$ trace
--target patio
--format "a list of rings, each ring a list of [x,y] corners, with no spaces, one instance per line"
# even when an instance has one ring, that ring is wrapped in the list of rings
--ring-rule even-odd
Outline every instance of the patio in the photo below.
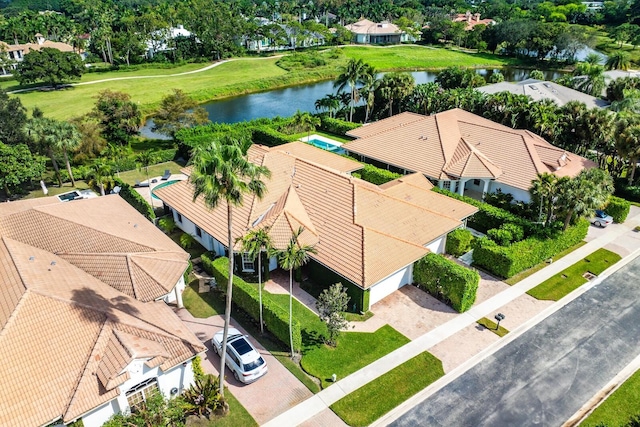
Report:
[[[147,201],[151,201],[153,208],[161,208],[163,205],[162,201],[150,196],[153,189],[162,184],[167,183],[171,181],[179,181],[188,179],[187,175],[180,173],[177,174],[171,174],[166,180],[162,180],[162,176],[157,176],[148,179],[150,180],[141,181],[140,184],[144,185],[148,184],[148,186],[134,186],[135,190]]]

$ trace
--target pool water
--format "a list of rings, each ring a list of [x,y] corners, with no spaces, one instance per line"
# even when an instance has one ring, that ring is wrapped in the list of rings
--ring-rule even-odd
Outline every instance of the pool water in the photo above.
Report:
[[[154,187],[151,191],[151,195],[153,199],[160,200],[160,198],[156,196],[154,192],[158,189],[165,187],[166,187],[180,181],[181,180],[169,180],[171,181],[164,182]]]
[[[344,154],[345,150],[341,148],[341,146],[329,143],[321,140],[315,139],[311,139],[307,142],[319,148],[332,152],[336,154]]]

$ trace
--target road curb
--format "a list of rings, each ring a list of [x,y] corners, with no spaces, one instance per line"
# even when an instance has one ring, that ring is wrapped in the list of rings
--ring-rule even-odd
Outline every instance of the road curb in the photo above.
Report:
[[[637,249],[606,270],[594,280],[580,287],[545,309],[512,331],[500,340],[492,344],[445,375],[386,414],[370,425],[372,427],[385,426],[398,419],[412,408],[446,386],[470,369],[518,338],[530,329],[574,300],[632,261],[640,255],[640,249]],[[609,384],[602,389],[606,390],[609,385],[609,394],[615,390]],[[637,362],[640,368],[640,355]],[[602,398],[595,403],[602,402]],[[625,369],[630,369],[628,365]],[[630,376],[633,372],[626,376]],[[602,392],[601,390],[596,396]]]

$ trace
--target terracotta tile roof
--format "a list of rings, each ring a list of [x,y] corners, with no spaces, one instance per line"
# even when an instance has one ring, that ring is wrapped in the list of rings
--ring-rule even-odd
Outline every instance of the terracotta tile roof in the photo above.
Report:
[[[345,28],[353,33],[358,34],[376,34],[380,35],[387,34],[401,34],[402,32],[399,27],[394,24],[384,21],[380,23],[376,23],[366,19],[363,19],[355,23],[346,25]]]
[[[410,264],[427,251],[423,246],[440,236],[460,226],[462,220],[477,210],[473,207],[431,192],[431,184],[419,174],[404,177],[396,183],[379,187],[308,160],[306,148],[302,159],[289,150],[289,154],[276,147],[269,149],[254,146],[249,152],[249,156],[271,170],[271,177],[267,182],[267,192],[263,199],[247,198],[243,206],[234,210],[233,236],[239,237],[254,227],[267,227],[277,246],[287,245],[292,232],[300,226],[306,227],[300,241],[310,244],[316,243],[317,253],[312,258],[360,286],[367,288],[392,273]],[[226,240],[226,205],[222,203],[210,212],[200,200],[192,202],[193,189],[185,182],[159,189],[156,193],[162,200],[223,244]],[[398,251],[383,251],[385,246],[404,248]],[[428,206],[440,202],[440,206]],[[322,157],[313,155],[316,160]]]
[[[423,116],[412,113],[405,113],[347,132],[352,136],[360,138],[342,146],[348,151],[410,171],[420,172],[433,179],[482,178],[491,178],[519,189],[528,190],[538,173],[553,172],[560,176],[574,176],[585,167],[595,167],[595,163],[573,153],[567,152],[551,145],[542,138],[528,131],[512,129],[460,109],[455,109],[430,116]]]
[[[60,226],[73,235],[64,241],[76,248],[146,247],[142,254],[134,254],[132,262],[148,275],[156,279],[164,274],[175,276],[176,264],[182,264],[180,275],[186,265],[184,252],[177,248],[175,252],[152,252],[154,247],[171,248],[173,244],[162,243],[151,227],[141,226],[149,235],[148,243],[128,227],[121,227],[133,235],[128,241],[119,233],[114,237],[112,218],[147,221],[128,205],[106,203],[100,199],[120,200],[120,197],[96,198],[98,208],[80,201],[68,202],[69,206],[84,210],[92,225],[98,210],[103,210],[102,234],[94,233],[66,208],[61,211],[42,203],[28,204],[28,209],[20,209],[17,202],[0,205],[0,351],[0,377],[4,381],[0,393],[0,425],[24,426],[43,425],[60,418],[67,422],[114,398],[120,391],[115,387],[128,377],[122,371],[124,352],[131,358],[137,355],[154,356],[148,363],[157,364],[165,370],[192,357],[205,349],[197,337],[192,334],[163,302],[140,302],[100,280],[97,265],[85,267],[96,272],[96,277],[75,266],[63,257],[89,265],[88,260],[69,253],[55,254],[52,249],[65,249],[51,240],[60,234],[47,232],[47,228]],[[84,239],[102,239],[94,242],[81,242],[78,234],[67,224],[76,221],[77,228],[88,232]],[[120,255],[117,262],[106,261],[111,270],[127,258]],[[121,334],[117,346],[113,340],[114,334]],[[103,277],[117,278],[112,270]],[[157,254],[158,262],[147,260]],[[66,222],[59,217],[69,212]],[[100,254],[110,260],[119,257]],[[112,209],[128,209],[127,214]],[[48,202],[64,205],[55,199]],[[160,267],[161,262],[173,267]]]

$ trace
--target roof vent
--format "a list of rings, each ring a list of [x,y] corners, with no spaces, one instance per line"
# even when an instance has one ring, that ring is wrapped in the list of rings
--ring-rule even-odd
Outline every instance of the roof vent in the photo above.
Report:
[[[35,257],[34,256],[30,256],[29,259],[29,261],[34,261],[35,259]]]
[[[137,222],[136,225],[135,223],[133,227],[135,228],[139,227],[138,226]]]
[[[57,265],[56,264],[56,261],[51,261],[50,265],[53,266]]]

